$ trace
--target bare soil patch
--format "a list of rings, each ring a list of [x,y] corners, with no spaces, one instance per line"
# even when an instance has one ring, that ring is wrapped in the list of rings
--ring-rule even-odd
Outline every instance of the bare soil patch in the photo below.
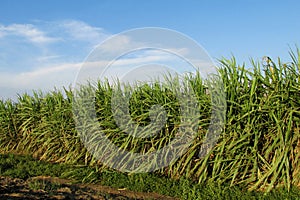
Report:
[[[125,188],[116,189],[111,187],[94,184],[73,184],[70,180],[51,177],[39,176],[25,180],[16,178],[6,177],[0,177],[0,199],[65,199],[115,199],[120,200],[143,199],[156,199],[167,200],[176,199],[176,198],[165,196],[155,193],[147,193],[130,191]]]

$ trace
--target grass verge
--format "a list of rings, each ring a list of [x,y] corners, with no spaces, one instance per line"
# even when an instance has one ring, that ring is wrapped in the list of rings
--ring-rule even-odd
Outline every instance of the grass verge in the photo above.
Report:
[[[73,182],[92,183],[99,184],[116,188],[122,188],[133,191],[140,192],[155,192],[164,195],[175,197],[182,199],[266,199],[300,199],[300,188],[292,187],[289,192],[286,188],[277,188],[268,193],[246,190],[245,187],[220,185],[216,183],[212,183],[204,185],[198,184],[195,183],[183,178],[176,180],[170,179],[154,173],[136,174],[130,175],[113,171],[106,170],[101,172],[94,167],[59,164],[51,163],[37,160],[30,156],[26,155],[0,154],[0,176],[9,176],[15,178],[30,179],[28,178],[39,176],[47,176],[71,179]],[[43,189],[51,192],[52,189],[60,186],[55,184],[49,185],[44,182],[37,181],[30,184],[33,189]]]

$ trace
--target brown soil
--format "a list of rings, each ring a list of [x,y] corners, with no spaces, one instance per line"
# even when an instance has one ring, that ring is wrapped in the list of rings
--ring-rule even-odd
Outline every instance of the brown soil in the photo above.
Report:
[[[16,178],[4,177],[0,177],[0,199],[43,199],[110,199],[124,200],[139,199],[153,199],[170,200],[176,198],[161,195],[156,193],[148,193],[136,192],[130,191],[125,188],[117,189],[105,186],[98,185],[94,184],[72,184],[70,180],[63,179],[50,177],[39,176],[25,180],[20,179]]]

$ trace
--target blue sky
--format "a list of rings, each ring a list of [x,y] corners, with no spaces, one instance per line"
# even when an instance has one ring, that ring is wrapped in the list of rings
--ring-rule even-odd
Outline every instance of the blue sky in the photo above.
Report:
[[[121,1],[109,0],[105,1],[89,0],[85,1],[57,0],[46,1],[32,0],[23,1],[13,0],[1,0],[0,6],[0,97],[6,98],[31,89],[50,89],[56,86],[68,85],[76,76],[76,71],[86,57],[93,48],[110,36],[133,28],[150,27],[161,27],[175,30],[187,35],[200,44],[214,60],[223,57],[230,58],[233,54],[239,63],[247,62],[251,57],[258,60],[267,55],[274,59],[279,56],[285,61],[289,61],[288,53],[289,45],[293,47],[300,44],[300,5],[299,1],[280,1],[236,0],[218,1],[214,0],[194,1],[175,1],[167,0],[161,1],[155,0],[141,1],[133,0]]]

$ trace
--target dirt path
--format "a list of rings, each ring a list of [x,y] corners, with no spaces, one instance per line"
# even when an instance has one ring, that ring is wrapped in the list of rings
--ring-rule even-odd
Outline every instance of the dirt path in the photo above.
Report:
[[[135,192],[124,189],[115,189],[110,187],[93,184],[72,184],[70,180],[56,178],[50,177],[45,177],[39,176],[25,180],[16,178],[4,177],[0,177],[0,199],[42,199],[115,199],[120,200],[143,199],[156,199],[167,200],[176,199],[171,197],[165,196],[155,193],[149,193]]]

